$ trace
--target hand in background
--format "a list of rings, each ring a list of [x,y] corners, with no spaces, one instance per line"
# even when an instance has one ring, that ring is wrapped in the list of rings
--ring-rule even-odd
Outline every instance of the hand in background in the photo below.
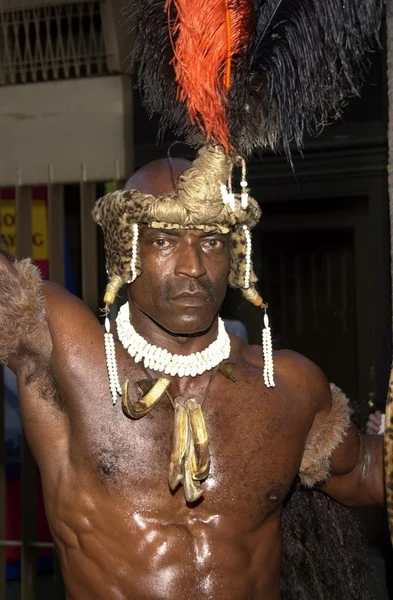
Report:
[[[383,419],[383,415],[381,411],[374,411],[376,412],[370,414],[368,418],[368,420],[366,424],[366,433],[370,435],[377,435],[383,432],[380,432],[381,426]]]

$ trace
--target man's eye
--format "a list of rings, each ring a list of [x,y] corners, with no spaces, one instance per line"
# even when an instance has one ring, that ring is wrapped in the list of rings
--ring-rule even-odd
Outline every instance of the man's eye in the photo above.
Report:
[[[158,238],[158,239],[153,240],[152,245],[157,247],[160,248],[169,248],[170,246],[170,242],[166,239],[162,238]]]
[[[207,239],[209,240],[205,240],[204,245],[206,247],[214,249],[220,249],[223,247],[223,243],[221,240],[215,239]]]

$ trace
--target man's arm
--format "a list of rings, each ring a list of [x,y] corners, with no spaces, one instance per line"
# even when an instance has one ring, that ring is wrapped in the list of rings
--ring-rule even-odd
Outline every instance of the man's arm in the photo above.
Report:
[[[383,436],[361,436],[355,426],[350,423],[350,409],[348,400],[340,389],[329,383],[322,371],[310,361],[298,355],[298,380],[302,382],[303,393],[314,415],[313,422],[308,435],[299,472],[300,478],[304,485],[317,488],[341,503],[350,506],[362,506],[381,505],[384,501]]]
[[[318,485],[319,489],[334,499],[348,506],[362,506],[383,505],[385,496],[384,484],[383,447],[383,436],[375,435],[360,435],[355,426],[352,425],[345,439],[333,453],[330,462],[331,468],[330,475],[326,481]],[[347,453],[354,457],[352,469],[348,468]],[[345,461],[347,465],[345,469],[341,468]]]
[[[329,462],[327,476],[321,482],[316,483],[319,489],[334,499],[348,506],[362,506],[383,505],[384,498],[383,436],[367,436],[361,435],[354,424],[349,424],[350,409],[348,400],[339,388],[330,385],[321,371],[317,369],[314,374],[311,386],[318,401],[319,410],[316,415],[311,432],[315,431],[314,435],[326,428],[325,436],[332,438],[337,434],[335,430],[339,422],[343,428],[336,444],[331,450],[328,458]],[[332,429],[330,420],[337,409],[340,415],[338,422],[336,417]],[[346,410],[347,426],[341,417],[345,414]]]

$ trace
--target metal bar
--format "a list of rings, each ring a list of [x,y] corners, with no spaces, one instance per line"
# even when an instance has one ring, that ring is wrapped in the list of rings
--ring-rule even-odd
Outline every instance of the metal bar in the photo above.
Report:
[[[21,600],[35,600],[37,596],[36,591],[36,550],[30,546],[30,542],[36,538],[37,472],[36,466],[28,445],[25,435],[22,434],[21,459],[22,475],[21,479],[22,529],[21,564]],[[17,253],[18,258],[31,256],[32,252],[32,187],[16,186],[16,219]]]
[[[6,502],[6,484],[5,461],[5,446],[4,442],[5,430],[5,418],[4,369],[0,364],[0,534],[1,538],[5,538],[6,532],[5,528]],[[0,598],[5,598],[6,564],[6,553],[4,548],[0,548]]]
[[[48,548],[54,548],[55,546],[53,542],[43,542],[36,541],[32,542],[29,542],[29,546],[33,548],[47,549]],[[23,543],[21,540],[10,540],[2,539],[4,540],[0,540],[0,546],[3,547],[21,547]]]
[[[16,229],[17,251],[17,257],[18,259],[30,257],[32,253],[32,191],[31,187],[25,186],[18,186],[15,191],[16,203]]]
[[[21,600],[34,600],[37,598],[36,591],[36,554],[35,549],[31,545],[31,540],[36,538],[37,500],[37,468],[24,434],[22,437],[22,509],[22,542],[21,587]]]
[[[48,219],[49,241],[49,270],[50,280],[58,284],[63,286],[65,282],[65,249],[64,242],[65,238],[64,229],[64,187],[59,185],[48,184]]]
[[[81,223],[81,243],[82,285],[82,299],[96,314],[98,309],[98,267],[97,244],[97,227],[93,220],[91,215],[96,199],[96,184],[83,182],[80,185],[80,201]]]

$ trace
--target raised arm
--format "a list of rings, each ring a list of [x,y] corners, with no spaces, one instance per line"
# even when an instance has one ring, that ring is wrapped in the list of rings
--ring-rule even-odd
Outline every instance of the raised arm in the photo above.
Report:
[[[16,369],[21,356],[21,348],[24,344],[27,348],[34,343],[34,333],[40,324],[44,324],[44,307],[43,284],[38,270],[30,260],[15,261],[4,252],[0,250],[0,360],[8,362],[12,369]]]

